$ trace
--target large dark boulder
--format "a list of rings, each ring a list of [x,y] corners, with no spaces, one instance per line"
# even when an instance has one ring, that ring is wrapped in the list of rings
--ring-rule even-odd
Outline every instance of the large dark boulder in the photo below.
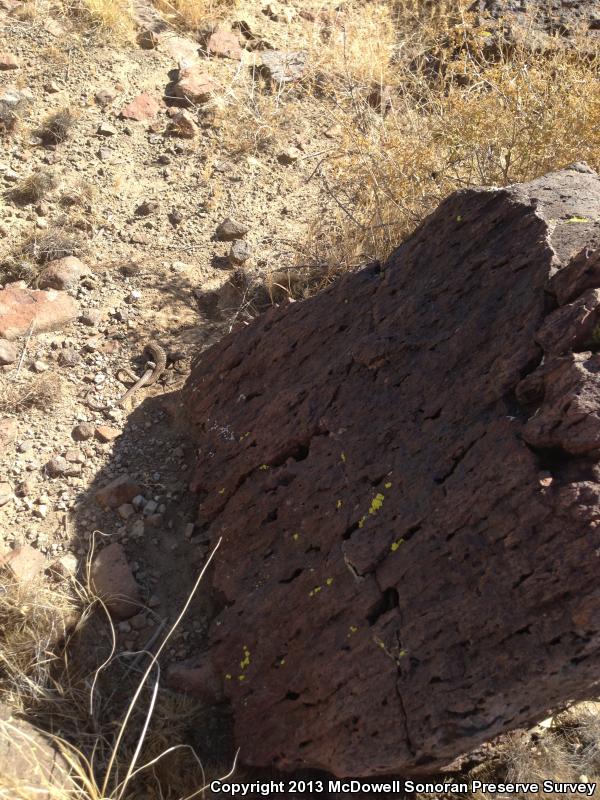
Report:
[[[248,764],[322,767],[340,775],[432,772],[496,734],[535,722],[570,701],[597,695],[600,666],[600,357],[599,348],[600,226],[600,178],[583,164],[508,189],[476,189],[454,193],[386,263],[349,275],[313,299],[273,310],[198,356],[181,402],[198,450],[193,487],[199,498],[199,518],[213,542],[223,536],[213,575],[214,593],[222,607],[210,627],[210,651],[198,663],[212,667],[233,709],[241,759]]]

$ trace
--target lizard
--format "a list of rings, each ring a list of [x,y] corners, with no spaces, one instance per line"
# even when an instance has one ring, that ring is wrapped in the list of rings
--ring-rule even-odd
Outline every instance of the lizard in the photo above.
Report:
[[[129,398],[143,386],[150,386],[156,383],[166,369],[167,357],[165,350],[155,341],[151,341],[146,345],[145,350],[151,355],[151,360],[147,362],[147,368],[145,372],[127,392],[119,399],[118,404],[122,407]]]

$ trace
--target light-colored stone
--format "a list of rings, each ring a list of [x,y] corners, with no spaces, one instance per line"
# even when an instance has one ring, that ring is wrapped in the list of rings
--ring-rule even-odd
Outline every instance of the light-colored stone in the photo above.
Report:
[[[106,137],[115,136],[118,132],[114,126],[107,122],[101,122],[97,129],[97,134]]]
[[[184,37],[176,36],[169,36],[164,38],[161,44],[169,55],[176,61],[179,69],[198,63],[199,59],[199,47],[198,43]]]
[[[12,488],[10,484],[6,482],[0,482],[0,508],[10,502],[13,497],[13,493]]]
[[[262,67],[268,78],[275,83],[283,84],[296,81],[302,78],[305,71],[307,59],[307,54],[302,51],[289,51],[265,50],[262,54]]]
[[[19,63],[16,57],[9,53],[5,52],[0,52],[0,71],[4,71],[15,70],[19,68]]]
[[[13,364],[18,359],[18,350],[15,344],[5,339],[0,339],[0,366]]]
[[[33,725],[13,716],[8,706],[0,705],[0,773],[3,787],[7,787],[6,797],[34,797],[38,800],[49,800],[70,794],[69,766],[44,733],[37,729]]]
[[[229,258],[232,265],[237,266],[243,264],[250,258],[252,251],[251,246],[244,239],[240,239],[233,242],[229,255]]]
[[[2,456],[7,453],[9,446],[15,442],[17,434],[18,426],[16,419],[12,418],[4,418],[0,420],[0,461]]]

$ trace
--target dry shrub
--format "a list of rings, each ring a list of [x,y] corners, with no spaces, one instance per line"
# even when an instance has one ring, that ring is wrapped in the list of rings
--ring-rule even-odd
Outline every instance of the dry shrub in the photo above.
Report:
[[[67,189],[66,188],[60,198],[60,205],[65,208],[69,208],[75,206],[90,208],[93,201],[96,195],[95,187],[83,178]]]
[[[197,702],[161,688],[158,659],[175,632],[200,583],[215,551],[208,558],[179,617],[165,632],[154,656],[147,652],[125,654],[116,650],[117,636],[102,601],[88,588],[93,546],[84,573],[85,586],[72,580],[64,596],[51,581],[37,581],[23,587],[9,580],[0,592],[0,691],[5,689],[13,707],[19,708],[46,732],[70,769],[63,786],[49,786],[48,797],[57,800],[140,800],[163,800],[167,798],[201,796],[211,775],[218,776],[216,765],[207,772],[190,744],[190,731],[199,731],[205,723],[203,707]],[[59,651],[52,648],[53,632],[61,636],[62,630],[50,613],[82,613],[83,619]],[[19,782],[0,774],[0,798],[30,800],[40,795],[39,789],[31,791],[28,781]]]
[[[45,144],[56,145],[64,142],[67,140],[76,120],[75,116],[69,108],[63,108],[47,116],[42,122],[37,133]]]
[[[370,86],[373,82],[378,84],[385,83],[391,76],[391,62],[396,42],[396,35],[393,6],[386,0],[377,0],[367,3],[362,0],[353,0],[327,12],[323,11],[317,16],[312,29],[312,39],[309,43],[310,62],[321,81],[336,83],[351,92],[358,86]]]
[[[494,768],[482,763],[463,779],[494,783],[538,783],[541,789],[535,796],[547,800],[554,798],[572,799],[572,793],[547,793],[541,788],[546,779],[557,783],[582,782],[597,783],[600,779],[600,702],[584,702],[576,705],[528,733],[515,733],[508,736],[494,754],[495,762]],[[498,796],[479,791],[468,796],[468,800],[493,800]],[[511,795],[517,800],[527,800],[534,795],[521,792]],[[424,795],[422,800],[430,796]]]
[[[0,700],[20,710],[38,702],[45,693],[48,686],[57,648],[66,638],[68,631],[77,620],[78,602],[62,583],[49,581],[43,576],[27,581],[15,580],[9,568],[0,568]]]
[[[12,198],[17,202],[23,204],[39,202],[56,187],[56,181],[54,176],[48,171],[40,170],[33,173],[26,178],[10,193]]]
[[[60,378],[56,373],[49,372],[31,377],[27,375],[14,380],[11,374],[10,379],[6,376],[0,376],[0,411],[9,411],[14,412],[19,410],[32,409],[47,410],[56,406],[60,402],[62,395],[62,386]]]
[[[78,28],[85,30],[86,34],[93,34],[101,40],[109,38],[111,43],[121,43],[132,42],[135,37],[135,24],[132,0],[61,0],[64,13],[70,17]]]
[[[170,23],[180,28],[196,31],[207,27],[225,16],[238,7],[239,0],[153,0],[156,7]]]
[[[78,255],[82,252],[83,246],[79,238],[66,229],[57,226],[28,236],[21,244],[17,255],[23,259],[32,259],[37,263],[42,264],[68,256]]]
[[[15,133],[19,124],[19,116],[15,109],[3,103],[0,103],[0,135],[9,135]]]
[[[473,15],[458,14],[454,7],[447,15],[419,18],[396,52],[394,67],[397,77],[389,88],[392,98],[389,114],[371,108],[365,98],[357,109],[356,92],[345,106],[340,147],[326,159],[320,172],[333,211],[315,224],[312,239],[324,242],[318,259],[323,263],[337,262],[338,268],[352,268],[371,259],[386,257],[444,197],[456,189],[477,185],[505,185],[530,179],[575,161],[587,161],[594,167],[600,166],[600,62],[587,51],[557,47],[541,54],[494,37],[495,47],[490,45],[491,32],[476,26]],[[389,74],[389,64],[381,67],[382,75]],[[358,77],[352,85],[360,89]]]

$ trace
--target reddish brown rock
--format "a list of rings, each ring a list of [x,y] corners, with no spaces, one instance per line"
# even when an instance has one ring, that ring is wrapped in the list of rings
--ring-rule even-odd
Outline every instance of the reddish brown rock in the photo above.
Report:
[[[109,426],[105,425],[101,425],[96,427],[95,432],[96,437],[102,442],[106,443],[112,441],[118,437],[122,433],[119,429]]]
[[[117,543],[112,543],[98,553],[94,559],[91,572],[91,580],[93,588],[108,610],[112,617],[123,620],[127,619],[138,613],[140,605],[140,592],[139,587],[130,569],[123,547]]]
[[[124,504],[129,502],[136,496],[142,492],[140,485],[127,475],[122,475],[117,478],[101,489],[96,494],[96,500],[99,505],[106,510],[115,509]]]
[[[48,265],[41,273],[38,280],[38,287],[42,289],[50,289],[62,290],[73,292],[78,288],[81,278],[90,273],[88,269],[77,257],[69,256],[50,262]]]
[[[33,321],[33,329],[35,333],[44,332],[58,329],[75,320],[78,314],[78,303],[66,293],[53,290],[45,291],[28,289],[23,281],[8,285],[0,291],[0,338],[13,339],[28,332]]]
[[[272,310],[198,356],[181,402],[199,454],[191,487],[199,496],[198,528],[214,543],[222,537],[212,581],[220,609],[209,630],[209,660],[233,709],[240,760],[253,765],[324,768],[338,775],[431,774],[499,733],[537,722],[565,703],[596,696],[600,654],[600,596],[597,579],[600,538],[600,356],[588,342],[600,273],[596,268],[600,237],[599,223],[569,224],[569,220],[600,218],[600,178],[581,164],[528,184],[500,190],[465,190],[450,197],[386,262],[347,276],[311,300]]]
[[[195,666],[182,663],[172,665],[168,671],[167,680],[168,685],[175,690],[210,700],[221,695],[222,681],[216,676],[210,663],[206,660],[203,666]]]
[[[207,52],[211,55],[228,58],[236,60],[240,60],[242,56],[242,49],[240,45],[238,37],[234,32],[227,28],[222,26],[218,26],[208,39],[207,46]]]
[[[208,73],[204,71],[198,66],[190,66],[179,71],[178,81],[173,88],[173,95],[178,98],[184,99],[194,104],[201,104],[208,101],[216,90],[217,85]]]
[[[148,93],[143,93],[139,95],[121,110],[120,116],[125,119],[142,122],[154,119],[157,115],[161,107],[160,103]]]

